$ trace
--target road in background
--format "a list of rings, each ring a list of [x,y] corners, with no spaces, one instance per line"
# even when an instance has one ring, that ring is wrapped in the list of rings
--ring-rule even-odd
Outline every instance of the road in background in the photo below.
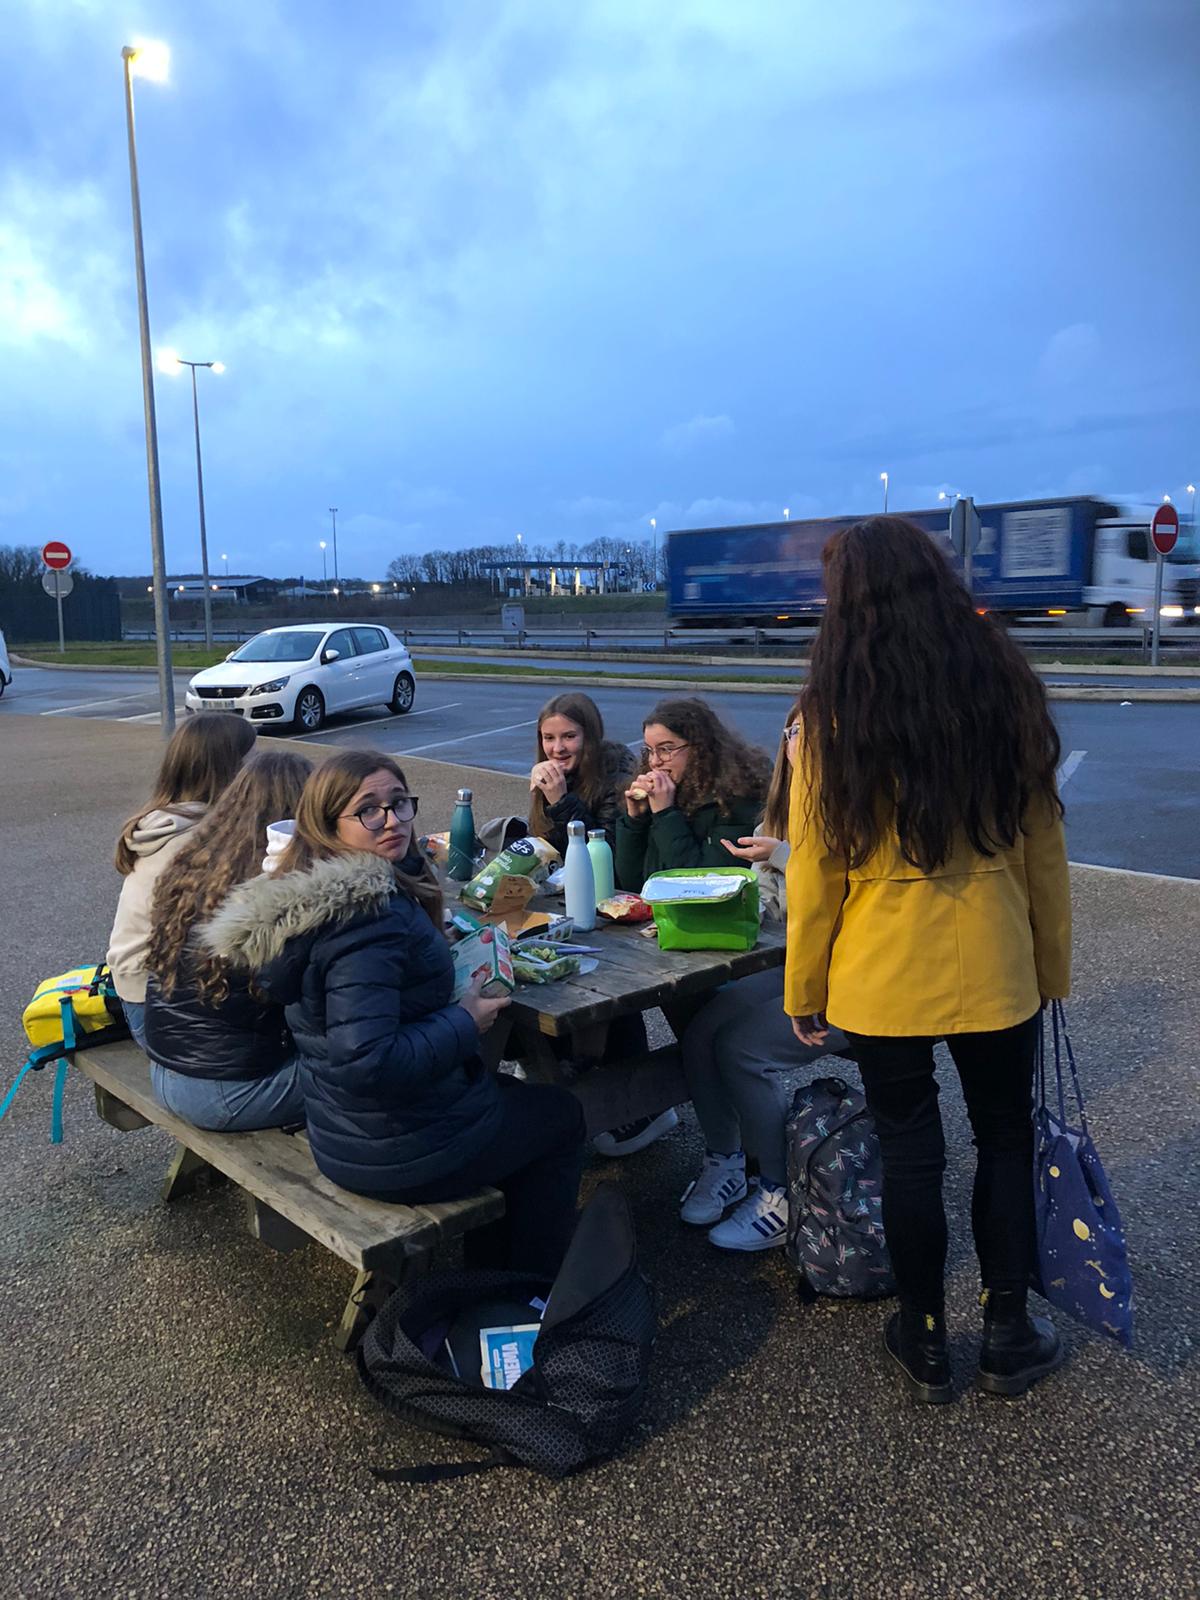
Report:
[[[1052,708],[1062,735],[1069,844],[1073,860],[1200,879],[1200,704],[1083,704],[1056,702]],[[481,680],[447,682],[421,677],[415,710],[398,718],[381,709],[335,717],[315,739],[324,744],[376,747],[400,757],[409,754],[512,773],[526,773],[532,763],[537,712],[553,690],[553,683]],[[31,714],[154,721],[157,686],[151,675],[22,668],[0,703],[0,716]],[[790,695],[706,694],[720,714],[748,738],[773,751],[791,703]],[[604,716],[609,736],[632,745],[640,741],[642,717],[656,700],[688,689],[657,691],[598,682],[589,688]]]

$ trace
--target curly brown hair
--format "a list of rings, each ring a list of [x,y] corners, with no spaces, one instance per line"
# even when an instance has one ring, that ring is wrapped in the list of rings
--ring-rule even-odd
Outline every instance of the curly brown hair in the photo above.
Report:
[[[164,996],[170,996],[185,973],[200,1000],[214,1007],[222,1004],[229,992],[226,966],[218,956],[204,952],[190,942],[193,930],[210,917],[235,886],[260,873],[268,824],[294,816],[313,763],[298,755],[273,751],[257,754],[248,761],[202,822],[195,828],[155,884],[147,965]]]
[[[690,747],[687,765],[677,789],[676,803],[687,815],[714,801],[720,811],[727,814],[736,801],[764,801],[772,769],[765,753],[726,726],[706,702],[698,698],[674,698],[661,701],[643,718],[643,727],[660,724]],[[649,760],[643,755],[640,771],[649,771]]]
[[[979,613],[936,540],[906,518],[878,515],[834,533],[823,551],[827,603],[800,701],[806,768],[827,844],[855,868],[867,861],[888,828],[895,826],[904,859],[925,873],[945,864],[960,836],[983,857],[1014,845],[1030,801],[1043,796],[1062,814],[1055,781],[1060,745],[1040,679],[999,623]]]

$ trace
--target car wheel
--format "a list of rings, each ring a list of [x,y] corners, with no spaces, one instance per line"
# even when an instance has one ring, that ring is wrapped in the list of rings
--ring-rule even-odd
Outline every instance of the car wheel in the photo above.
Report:
[[[1103,620],[1103,627],[1127,627],[1131,625],[1131,618],[1126,607],[1123,603],[1113,602],[1106,607]]]
[[[321,692],[312,686],[302,690],[296,698],[294,721],[306,734],[318,731],[322,725],[325,717],[325,705]]]
[[[415,681],[409,673],[401,673],[396,678],[393,688],[393,692],[389,705],[392,712],[398,715],[405,714],[411,710],[415,700]]]

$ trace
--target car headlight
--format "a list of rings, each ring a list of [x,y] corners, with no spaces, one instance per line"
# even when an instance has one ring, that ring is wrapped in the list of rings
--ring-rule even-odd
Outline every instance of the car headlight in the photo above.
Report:
[[[250,694],[273,693],[281,691],[289,681],[288,675],[258,685],[251,690]]]

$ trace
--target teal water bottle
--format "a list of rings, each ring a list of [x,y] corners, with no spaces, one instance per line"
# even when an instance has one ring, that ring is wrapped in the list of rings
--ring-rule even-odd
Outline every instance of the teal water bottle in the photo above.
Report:
[[[476,836],[472,804],[472,791],[467,788],[457,790],[457,801],[452,820],[448,851],[448,875],[456,881],[467,882],[474,874]]]
[[[588,851],[593,870],[595,898],[598,903],[612,896],[615,885],[613,853],[603,829],[588,830]]]

